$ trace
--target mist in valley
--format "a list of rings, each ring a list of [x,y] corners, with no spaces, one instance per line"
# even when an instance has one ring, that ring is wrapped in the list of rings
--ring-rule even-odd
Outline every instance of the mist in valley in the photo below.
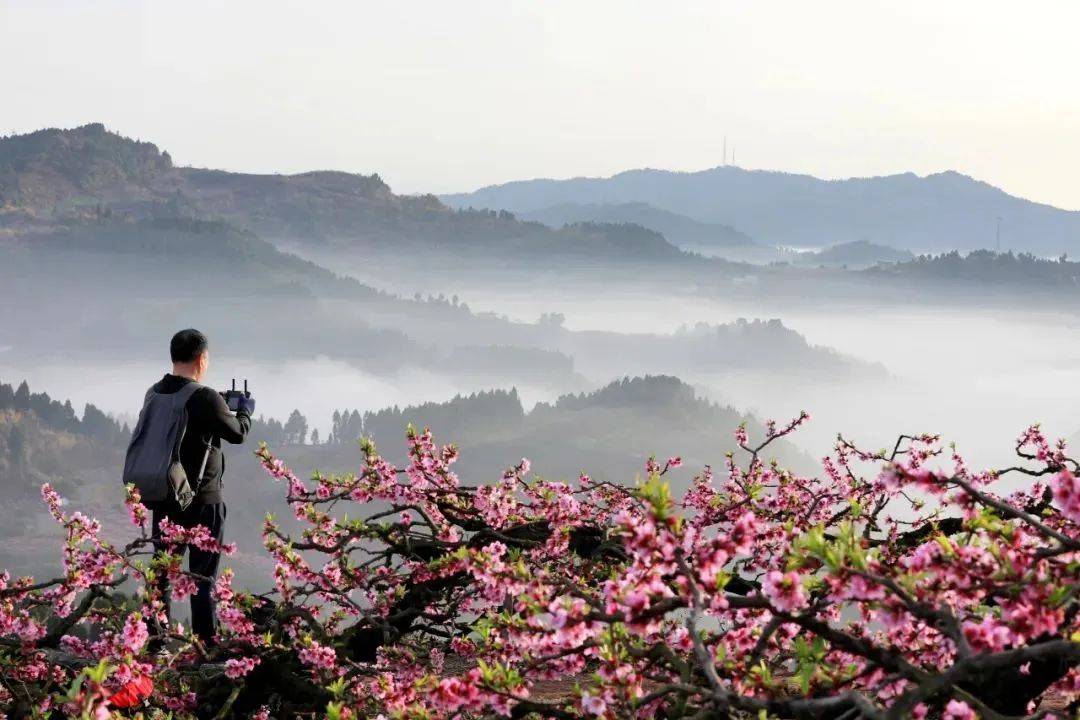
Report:
[[[643,333],[676,334],[698,323],[729,323],[741,318],[777,318],[812,344],[827,347],[852,358],[882,367],[888,376],[856,381],[842,375],[801,380],[795,370],[789,374],[756,372],[751,367],[732,374],[693,374],[685,378],[716,398],[768,418],[785,419],[806,408],[815,420],[795,437],[795,442],[817,455],[828,451],[838,431],[876,448],[890,443],[898,433],[933,432],[955,441],[974,461],[990,466],[1010,459],[1014,439],[1029,424],[1039,422],[1054,437],[1070,437],[1080,429],[1072,389],[1080,386],[1080,327],[1071,313],[1035,306],[979,308],[976,296],[966,305],[933,308],[872,303],[819,308],[812,297],[797,302],[767,301],[737,304],[689,294],[618,293],[613,297],[591,292],[557,292],[540,299],[529,293],[480,293],[469,298],[476,308],[496,310],[514,319],[533,318],[544,312],[561,312],[569,329]]]

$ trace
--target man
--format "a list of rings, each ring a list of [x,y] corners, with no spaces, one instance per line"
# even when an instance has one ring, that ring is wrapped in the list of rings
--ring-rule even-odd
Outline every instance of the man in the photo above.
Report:
[[[237,444],[243,443],[250,428],[255,402],[251,396],[240,396],[235,416],[230,410],[223,396],[212,388],[204,387],[194,391],[184,406],[187,417],[186,430],[179,448],[179,460],[196,494],[191,504],[185,510],[172,498],[156,503],[147,503],[153,513],[153,538],[159,538],[161,521],[166,518],[184,527],[205,526],[220,544],[222,540],[226,508],[222,496],[222,478],[224,470],[221,441]],[[209,363],[208,342],[206,336],[194,329],[186,329],[175,334],[169,344],[173,370],[151,388],[152,392],[169,396],[191,383],[199,383],[206,374]],[[192,630],[204,642],[211,643],[215,632],[215,611],[212,591],[221,555],[190,547],[188,564],[189,571],[203,578],[197,581],[197,591],[191,598]],[[167,580],[163,577],[162,581],[167,613],[170,607]]]

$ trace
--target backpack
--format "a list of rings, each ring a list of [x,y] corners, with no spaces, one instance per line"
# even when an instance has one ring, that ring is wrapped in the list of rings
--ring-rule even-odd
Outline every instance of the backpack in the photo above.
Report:
[[[172,499],[184,510],[191,504],[196,494],[179,459],[179,453],[186,431],[188,419],[186,404],[193,394],[205,386],[195,382],[189,382],[173,394],[157,393],[151,388],[147,393],[127,450],[123,472],[123,483],[135,485],[143,503],[158,503]]]

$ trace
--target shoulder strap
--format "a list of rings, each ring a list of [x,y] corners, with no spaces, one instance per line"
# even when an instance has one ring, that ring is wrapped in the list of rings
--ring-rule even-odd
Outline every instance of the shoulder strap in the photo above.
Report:
[[[173,460],[179,460],[179,456],[180,448],[186,435],[187,423],[187,418],[186,405],[195,392],[207,386],[203,385],[194,381],[190,381],[174,394],[174,401],[181,410],[184,420],[177,438],[176,444],[173,450]]]
[[[186,406],[187,401],[192,397],[194,393],[206,386],[191,380],[175,393],[171,394],[174,402],[179,402],[181,406]],[[166,395],[163,393],[157,393],[152,386],[144,396],[144,407],[154,397],[158,395]]]
[[[206,387],[203,385],[194,381],[190,381],[175,393],[175,399],[183,405],[186,405],[188,400],[192,397],[195,392]]]

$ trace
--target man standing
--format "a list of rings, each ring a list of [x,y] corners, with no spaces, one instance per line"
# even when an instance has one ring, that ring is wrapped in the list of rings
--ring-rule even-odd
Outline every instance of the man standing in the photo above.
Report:
[[[250,428],[255,402],[250,395],[239,396],[235,416],[230,410],[224,396],[209,387],[185,388],[192,383],[199,383],[205,375],[209,364],[208,341],[202,333],[192,328],[175,333],[170,344],[172,371],[155,384],[147,394],[170,395],[182,392],[189,397],[184,405],[187,421],[178,450],[178,458],[195,494],[193,501],[184,509],[174,497],[146,503],[153,513],[153,538],[160,538],[160,524],[165,518],[184,527],[205,526],[218,542],[222,541],[226,508],[222,496],[222,479],[224,468],[221,440],[237,445],[243,442]],[[197,591],[191,598],[192,630],[205,643],[213,642],[216,619],[212,591],[221,555],[189,547],[189,572],[202,577],[197,582]],[[162,576],[166,612],[170,611],[167,579]]]

